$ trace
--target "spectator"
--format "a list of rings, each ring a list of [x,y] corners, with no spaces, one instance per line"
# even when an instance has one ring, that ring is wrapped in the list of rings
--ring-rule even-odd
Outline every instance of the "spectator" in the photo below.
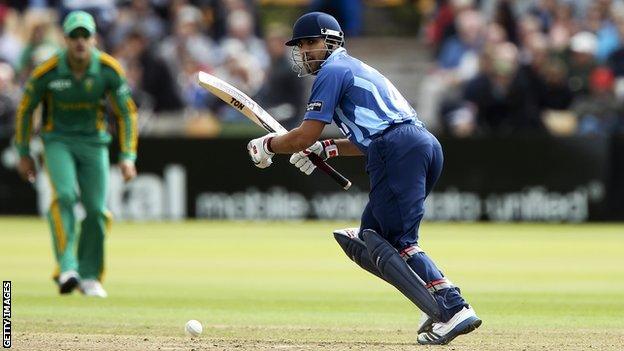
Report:
[[[159,52],[161,56],[169,66],[174,76],[179,83],[178,89],[181,89],[181,80],[180,76],[184,74],[185,65],[188,61],[192,65],[208,71],[213,69],[223,61],[219,49],[212,39],[204,35],[201,31],[201,12],[195,7],[188,5],[184,5],[176,13],[174,33],[166,38],[160,47]]]
[[[453,22],[454,22],[454,15],[453,8],[449,0],[439,0],[437,4],[435,11],[434,11],[430,20],[425,27],[427,43],[432,46],[432,49],[434,57],[438,57],[441,46],[450,36],[455,34]],[[452,33],[449,29],[453,27]]]
[[[540,23],[538,18],[532,15],[528,15],[520,19],[518,23],[518,38],[520,47],[526,47],[530,42],[533,37],[537,34],[541,34],[542,32],[540,29]],[[567,47],[567,41],[566,44]]]
[[[572,36],[572,34],[577,33],[580,29],[579,24],[574,17],[574,2],[560,2],[555,10],[555,16],[551,27],[550,32],[562,31],[566,33],[566,37],[568,38]]]
[[[609,57],[607,61],[607,65],[612,71],[616,77],[624,77],[624,15],[621,15],[616,18],[616,23],[618,28],[620,40],[616,49]]]
[[[466,54],[479,48],[480,40],[482,37],[484,27],[484,23],[483,19],[479,13],[471,10],[463,12],[458,16],[456,22],[458,29],[458,34],[450,38],[443,44],[438,61],[438,65],[444,69],[454,69],[458,67]]]
[[[33,68],[54,55],[60,47],[57,32],[53,27],[52,16],[47,10],[36,9],[25,12],[24,21],[28,40],[20,56],[20,61],[18,67],[19,80],[24,81],[28,76]]]
[[[441,127],[439,121],[439,107],[442,101],[452,99],[461,84],[475,75],[478,67],[478,55],[483,43],[485,23],[480,14],[473,10],[463,10],[456,18],[458,34],[450,38],[444,43],[434,71],[426,77],[421,87],[418,106],[419,117],[430,129],[435,131]]]
[[[0,136],[9,136],[13,131],[13,123],[17,102],[20,94],[18,88],[14,83],[14,70],[8,63],[0,62]]]
[[[605,62],[609,55],[617,48],[619,41],[619,36],[617,27],[612,20],[610,14],[607,12],[600,11],[600,1],[595,6],[599,7],[596,11],[598,17],[596,27],[594,31],[597,39],[595,56],[597,61],[601,63]]]
[[[244,50],[255,57],[262,69],[268,68],[270,61],[264,42],[254,34],[253,29],[254,24],[253,19],[247,11],[241,10],[236,10],[228,15],[227,24],[227,35],[222,39],[221,48],[227,48],[231,43],[233,41],[243,44]]]
[[[604,136],[612,134],[615,130],[624,111],[622,107],[622,103],[615,98],[614,89],[614,77],[612,72],[608,68],[600,67],[592,71],[590,78],[590,94],[577,96],[572,106],[572,110],[576,115],[578,119],[578,134],[583,135],[600,135]]]
[[[253,96],[259,91],[264,79],[264,72],[260,64],[255,57],[245,50],[245,45],[241,42],[233,39],[228,41],[226,46],[223,49],[225,56],[225,60],[224,64],[217,68],[214,73],[218,77],[235,86],[249,96]],[[224,121],[231,122],[240,121],[245,118],[237,111],[228,106],[224,109],[218,109]]]
[[[149,44],[149,39],[145,36],[141,30],[137,28],[130,33],[122,45],[122,53],[120,58],[122,62],[128,62],[136,68],[137,88],[149,95],[153,104],[153,111],[157,113],[169,111],[178,111],[184,108],[183,103],[176,88],[176,82],[169,68],[163,59],[156,54]]]
[[[462,13],[475,10],[475,0],[448,0],[448,9],[445,9],[444,5],[446,1],[441,1],[440,9],[442,16],[450,15],[450,23],[446,24],[442,23],[440,30],[440,45],[435,57],[438,57],[443,44],[450,38],[457,36],[459,30],[458,27],[458,18]],[[440,19],[444,20],[445,16]],[[448,12],[446,13],[442,12],[443,11]]]
[[[538,0],[537,4],[529,9],[529,14],[536,17],[539,21],[541,30],[544,32],[549,32],[552,24],[557,7],[557,0]]]
[[[258,94],[257,98],[260,104],[264,106],[270,114],[289,130],[299,125],[303,117],[304,95],[304,91],[303,80],[298,78],[292,67],[291,52],[284,44],[290,38],[288,29],[278,25],[274,25],[268,29],[266,37],[268,52],[271,58],[271,64],[267,73],[266,79]]]
[[[535,98],[537,99],[540,111],[557,110],[564,110],[568,109],[572,101],[573,96],[567,84],[567,71],[563,61],[555,57],[550,57],[547,40],[544,34],[540,33],[535,33],[532,40],[529,41],[529,45],[524,50],[520,68],[521,74],[527,78],[529,86],[529,91],[534,93]]]
[[[19,39],[10,29],[10,21],[15,22],[16,15],[14,11],[7,7],[6,5],[0,4],[0,59],[9,62],[13,67],[17,67],[19,63],[19,56],[22,50],[22,44]]]
[[[587,94],[589,91],[589,76],[596,66],[594,57],[597,47],[597,40],[595,35],[589,32],[579,32],[573,36],[570,42],[570,52],[567,60],[569,73],[568,82],[570,90],[575,94]]]
[[[249,13],[252,18],[254,36],[261,37],[260,19],[258,7],[258,1],[254,0],[197,0],[207,13],[209,8],[212,15],[210,21],[213,25],[212,31],[215,40],[220,41],[227,35],[228,29],[228,20],[229,14],[238,11],[243,11]]]
[[[207,90],[200,87],[197,83],[197,72],[202,69],[198,63],[189,57],[182,57],[182,70],[179,75],[178,78],[181,88],[182,97],[186,106],[194,110],[207,110],[209,107],[209,101],[214,101],[215,97],[209,94]]]
[[[162,39],[165,35],[166,26],[162,18],[158,16],[150,4],[150,0],[132,0],[130,6],[120,10],[111,34],[109,40],[110,47],[116,47],[132,30],[139,30],[148,40],[151,43],[157,42]]]
[[[518,68],[518,52],[516,46],[511,43],[504,43],[495,48],[485,60],[492,60],[490,65],[486,65],[491,69],[485,70],[466,84],[464,92],[464,99],[469,102],[480,130],[486,132],[507,133],[530,130],[541,130],[542,126],[539,118],[538,105],[534,95],[529,89],[529,81]]]
[[[539,97],[540,107],[543,111],[554,110],[567,110],[571,105],[574,96],[567,82],[567,69],[565,63],[560,59],[556,57],[550,57],[545,62],[540,72],[542,84],[539,90]]]
[[[494,22],[500,25],[504,30],[509,41],[517,45],[519,44],[519,40],[517,32],[517,25],[515,15],[513,11],[513,7],[510,0],[500,0],[497,4],[495,15]]]

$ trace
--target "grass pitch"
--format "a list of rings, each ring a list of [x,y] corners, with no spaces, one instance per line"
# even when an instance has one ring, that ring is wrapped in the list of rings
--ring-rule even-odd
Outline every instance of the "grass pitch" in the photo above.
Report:
[[[477,331],[459,338],[446,347],[415,347],[415,330],[421,314],[392,287],[360,269],[345,256],[331,235],[332,229],[357,225],[353,223],[314,222],[232,222],[116,223],[107,241],[107,266],[105,285],[110,295],[108,299],[89,299],[77,294],[59,297],[50,278],[53,266],[53,257],[47,223],[38,218],[0,218],[0,278],[13,281],[13,345],[14,349],[123,350],[262,350],[277,349],[300,350],[332,349],[383,350],[423,349],[479,350],[624,350],[624,225],[450,224],[425,223],[421,228],[421,245],[453,282],[459,286],[485,323]],[[191,339],[183,335],[184,324],[189,318],[203,322],[204,332],[199,338]]]

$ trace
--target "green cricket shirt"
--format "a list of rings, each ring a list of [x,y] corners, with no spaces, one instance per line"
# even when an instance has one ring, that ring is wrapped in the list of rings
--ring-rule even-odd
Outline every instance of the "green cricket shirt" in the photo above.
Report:
[[[113,57],[93,48],[90,64],[82,78],[76,79],[68,65],[66,49],[60,52],[34,69],[25,87],[23,96],[16,115],[16,127],[15,144],[21,156],[28,155],[32,126],[32,114],[39,103],[43,103],[43,111],[41,133],[43,140],[62,139],[72,142],[82,142],[108,144],[112,139],[107,130],[108,125],[105,110],[105,102],[108,97],[117,120],[121,154],[120,159],[135,160],[137,144],[137,112],[121,66]]]

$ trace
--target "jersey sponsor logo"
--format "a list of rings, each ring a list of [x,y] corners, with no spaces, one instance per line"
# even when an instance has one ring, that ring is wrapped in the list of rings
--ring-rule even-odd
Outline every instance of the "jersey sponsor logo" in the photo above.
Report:
[[[306,108],[306,112],[315,111],[321,111],[322,107],[322,101],[313,101],[309,103],[308,104]]]
[[[59,79],[51,81],[48,85],[48,88],[52,90],[59,91],[61,91],[69,88],[73,85],[72,84],[71,80],[67,79]]]
[[[97,108],[99,104],[86,102],[66,103],[62,102],[58,102],[58,107],[63,110],[89,110]]]
[[[94,83],[93,79],[91,78],[89,78],[85,80],[85,88],[87,92],[90,92],[92,90]]]

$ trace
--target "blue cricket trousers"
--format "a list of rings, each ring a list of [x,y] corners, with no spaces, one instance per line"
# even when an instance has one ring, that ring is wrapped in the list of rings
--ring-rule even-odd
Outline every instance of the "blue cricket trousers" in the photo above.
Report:
[[[443,166],[443,153],[440,143],[429,131],[419,125],[405,123],[391,126],[371,142],[368,148],[366,171],[369,176],[371,189],[368,203],[362,215],[361,229],[373,229],[383,237],[400,252],[409,247],[418,244],[420,223],[424,215],[424,201],[436,183],[441,174]],[[467,305],[457,289],[448,281],[430,258],[423,251],[406,258],[406,263],[416,272],[433,294],[443,312],[443,321],[447,320]]]
[[[371,229],[375,230],[399,250],[417,243],[419,226],[424,214],[424,202],[426,197],[430,192],[441,174],[443,165],[443,155],[441,146],[437,139],[423,127],[412,124],[397,124],[389,127],[383,134],[372,141],[369,146],[366,169],[369,176],[371,189],[368,203],[362,216],[362,229]]]

